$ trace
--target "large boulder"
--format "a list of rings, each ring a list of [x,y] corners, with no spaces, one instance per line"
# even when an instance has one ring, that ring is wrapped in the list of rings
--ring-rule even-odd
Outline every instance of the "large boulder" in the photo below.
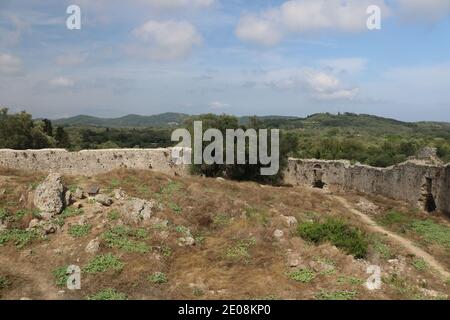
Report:
[[[127,222],[130,223],[138,224],[144,221],[149,221],[152,216],[154,211],[158,209],[157,201],[151,200],[152,201],[136,198],[131,198],[122,206],[121,211],[122,218]]]
[[[50,219],[63,211],[65,199],[64,198],[64,188],[62,182],[62,176],[58,173],[52,173],[47,176],[47,178],[36,188],[34,196],[34,205],[39,209],[41,213],[40,215],[45,219]]]

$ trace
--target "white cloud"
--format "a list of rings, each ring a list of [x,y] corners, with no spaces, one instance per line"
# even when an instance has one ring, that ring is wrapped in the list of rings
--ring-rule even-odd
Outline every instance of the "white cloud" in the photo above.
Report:
[[[269,86],[278,90],[283,90],[298,91],[306,93],[311,97],[318,100],[341,100],[339,99],[349,100],[355,98],[359,92],[359,88],[346,86],[335,75],[322,71],[310,68],[292,68],[288,69],[282,69],[268,72],[263,78],[264,85]]]
[[[410,20],[416,20],[429,22],[433,22],[445,17],[450,14],[450,0],[397,0],[400,15],[404,18]]]
[[[21,72],[23,67],[22,62],[20,58],[9,54],[3,53],[2,55],[0,52],[0,74],[10,75],[14,75],[19,73]]]
[[[334,76],[320,71],[312,70],[305,70],[305,79],[308,86],[312,94],[315,98],[325,100],[346,99],[352,99],[358,94],[359,90],[358,88],[347,88],[342,85],[340,80]]]
[[[366,22],[368,17],[367,12],[367,8],[371,5],[377,5],[381,8],[383,17],[389,16],[389,10],[384,1],[385,0],[291,0],[285,2],[280,6],[275,8],[271,8],[258,14],[245,14],[241,18],[236,29],[236,34],[241,40],[265,45],[273,45],[277,43],[286,35],[293,34],[327,31],[348,32],[361,32],[367,30]]]
[[[247,14],[242,16],[236,28],[235,33],[238,38],[244,41],[252,43],[265,45],[269,46],[279,43],[283,36],[280,29],[277,17],[277,12],[273,11],[269,11],[259,16],[252,14]]]
[[[202,43],[202,38],[195,27],[188,22],[168,21],[161,22],[155,21],[148,21],[141,26],[133,30],[133,35],[146,44],[146,48],[144,49],[149,57],[156,60],[172,60],[184,57],[188,55],[192,51],[193,47]]]
[[[57,77],[50,80],[49,83],[52,87],[61,88],[70,88],[74,86],[75,84],[76,83],[72,80],[68,78],[64,77]]]
[[[229,107],[229,104],[222,102],[218,101],[214,101],[210,103],[209,106],[212,109],[223,109]]]

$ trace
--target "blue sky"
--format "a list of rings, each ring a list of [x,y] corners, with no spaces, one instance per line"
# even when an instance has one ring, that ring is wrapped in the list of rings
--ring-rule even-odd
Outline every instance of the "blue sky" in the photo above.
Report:
[[[80,114],[111,117],[133,113],[147,115],[170,111],[196,114],[209,112],[242,115],[267,115],[271,114],[305,116],[317,112],[345,112],[368,113],[410,121],[425,120],[450,121],[450,0],[158,0],[77,0],[0,0],[0,105],[15,111],[25,110],[38,117],[58,118]],[[81,9],[81,30],[68,30],[66,26],[66,7],[76,3]],[[366,8],[376,4],[381,10],[382,30],[368,30]]]

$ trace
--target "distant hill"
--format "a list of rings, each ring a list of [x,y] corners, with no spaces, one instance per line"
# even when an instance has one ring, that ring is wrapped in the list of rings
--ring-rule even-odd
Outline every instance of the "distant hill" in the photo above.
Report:
[[[52,120],[54,125],[69,126],[83,126],[106,127],[116,128],[125,127],[160,127],[177,126],[183,122],[190,115],[179,113],[165,113],[157,115],[145,116],[131,114],[118,118],[102,118],[84,115],[61,119],[56,120]]]
[[[291,129],[307,129],[311,130],[330,129],[345,129],[383,134],[400,134],[427,133],[436,135],[443,134],[447,137],[450,133],[450,123],[438,122],[407,122],[365,114],[344,113],[340,114],[321,113],[317,113],[304,118],[299,117],[281,116],[266,116],[258,117],[267,127]],[[131,114],[118,118],[101,118],[83,115],[62,119],[52,121],[54,125],[71,126],[86,126],[99,127],[122,128],[163,127],[175,127],[181,125],[191,115],[180,113],[165,113],[157,115],[145,116]],[[251,117],[249,116],[239,117],[240,124],[247,124]]]

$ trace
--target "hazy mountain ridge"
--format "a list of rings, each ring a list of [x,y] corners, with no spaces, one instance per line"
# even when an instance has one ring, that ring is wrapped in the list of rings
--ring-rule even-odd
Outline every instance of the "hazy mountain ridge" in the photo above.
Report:
[[[430,122],[426,121],[414,122],[407,122],[389,118],[365,114],[344,113],[340,114],[321,113],[317,113],[304,118],[292,116],[258,116],[257,118],[267,126],[292,129],[296,128],[303,129],[338,128],[358,128],[382,130],[386,130],[386,133],[413,132],[417,130],[435,131],[434,130],[450,132],[450,123],[442,122]],[[165,113],[156,115],[146,116],[132,114],[117,118],[104,118],[82,115],[62,119],[52,120],[54,125],[63,126],[85,126],[119,128],[163,127],[179,126],[192,115],[180,113]],[[250,116],[239,117],[240,124],[247,124],[252,117]]]
[[[159,115],[144,116],[132,114],[117,118],[103,118],[84,115],[74,116],[74,117],[52,120],[54,125],[69,126],[84,126],[107,127],[162,127],[181,124],[190,115],[179,113],[164,113]]]

